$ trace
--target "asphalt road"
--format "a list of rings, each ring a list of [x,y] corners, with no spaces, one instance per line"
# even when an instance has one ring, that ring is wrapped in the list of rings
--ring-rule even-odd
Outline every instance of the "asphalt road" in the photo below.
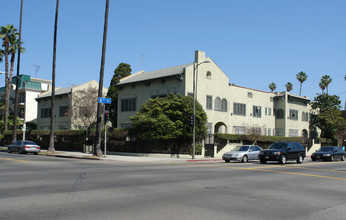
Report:
[[[285,165],[280,165],[275,162],[263,165],[258,162],[247,163],[201,162],[184,163],[103,161],[82,160],[30,155],[9,154],[4,152],[0,152],[0,219],[81,219],[85,220],[92,219],[346,219],[346,162],[312,162],[308,158],[303,164],[289,163]]]

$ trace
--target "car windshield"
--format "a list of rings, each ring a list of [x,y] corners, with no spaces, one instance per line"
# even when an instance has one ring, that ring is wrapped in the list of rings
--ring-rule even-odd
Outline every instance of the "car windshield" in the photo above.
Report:
[[[319,149],[318,152],[333,152],[334,148],[332,147],[323,147]]]
[[[286,143],[274,143],[267,149],[285,149],[286,147]]]
[[[248,151],[249,146],[238,146],[234,148],[233,151]]]
[[[22,143],[32,145],[36,145],[36,143],[31,141],[25,141]]]

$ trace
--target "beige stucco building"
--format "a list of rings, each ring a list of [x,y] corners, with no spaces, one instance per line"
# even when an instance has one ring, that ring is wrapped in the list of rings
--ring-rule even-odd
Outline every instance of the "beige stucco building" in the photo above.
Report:
[[[84,129],[88,126],[81,120],[82,117],[86,117],[90,119],[89,122],[96,122],[96,115],[98,99],[98,95],[97,92],[99,84],[97,81],[93,80],[91,81],[80,85],[64,88],[59,88],[61,87],[55,89],[55,116],[54,114],[55,120],[54,124],[55,126],[54,130],[69,130]],[[51,91],[47,91],[49,92],[43,93],[36,98],[38,108],[37,115],[37,129],[42,130],[50,130],[51,104]],[[95,90],[95,94],[88,94],[87,98],[83,98],[79,96],[79,91],[86,91],[90,88],[92,88]],[[79,111],[86,107],[92,109],[91,113],[87,113],[90,115],[84,115]],[[106,95],[108,90],[104,87],[103,90],[104,98]],[[91,102],[91,105],[86,103]],[[74,106],[77,104],[79,106]],[[82,104],[85,103],[85,106]],[[76,100],[81,99],[83,100]]]
[[[122,79],[118,85],[119,90],[118,107],[118,127],[127,127],[131,125],[129,117],[135,115],[143,103],[150,98],[164,96],[168,93],[178,93],[187,96],[193,96],[193,78],[195,65],[196,67],[196,98],[203,107],[207,114],[208,118],[208,122],[207,127],[210,134],[217,133],[246,134],[251,131],[262,135],[277,136],[302,136],[308,135],[309,127],[309,123],[310,101],[308,97],[294,95],[287,92],[267,92],[235,85],[229,83],[229,78],[211,58],[205,56],[205,52],[199,51],[195,51],[195,63],[192,63],[149,72],[140,71]]]

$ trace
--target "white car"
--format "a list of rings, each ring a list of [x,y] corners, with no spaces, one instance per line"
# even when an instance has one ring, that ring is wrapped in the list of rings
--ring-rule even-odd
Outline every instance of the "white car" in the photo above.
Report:
[[[30,141],[17,141],[12,144],[8,145],[7,148],[8,153],[17,152],[20,154],[25,153],[32,153],[36,155],[40,152],[40,146],[35,143],[36,142]]]
[[[238,146],[233,149],[233,150],[223,154],[222,158],[225,162],[229,162],[232,160],[233,160],[246,163],[247,162],[250,160],[258,160],[258,153],[263,149],[256,145],[241,145],[243,146]]]

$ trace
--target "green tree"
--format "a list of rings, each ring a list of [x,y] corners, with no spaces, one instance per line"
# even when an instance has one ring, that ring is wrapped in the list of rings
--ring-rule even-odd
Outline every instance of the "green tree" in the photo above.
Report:
[[[285,85],[287,92],[291,92],[289,91],[293,90],[293,86],[291,82],[289,82]]]
[[[276,89],[276,85],[273,81],[273,83],[269,84],[269,88],[271,91],[272,92]]]
[[[132,70],[131,69],[131,65],[130,65],[126,63],[120,63],[116,69],[114,70],[114,74],[109,86],[107,94],[107,97],[112,99],[112,101],[110,105],[106,105],[107,110],[109,110],[110,114],[110,121],[112,122],[112,126],[115,127],[117,126],[117,122],[118,102],[118,90],[116,86],[120,81],[123,78],[130,75]]]
[[[341,100],[340,102],[339,96],[333,95],[329,95],[325,93],[314,98],[314,100],[312,104],[312,109],[317,113],[316,117],[311,117],[311,125],[320,128],[322,132],[320,137],[329,138],[334,138],[334,136],[338,130],[337,126],[338,126],[339,121],[342,120],[340,108],[341,106],[340,107]]]
[[[320,84],[320,88],[323,90],[325,90],[321,88],[321,84],[326,90],[327,88],[327,94],[328,92],[328,87],[331,82],[332,82],[332,78],[329,77],[331,76],[326,75],[322,76]]]
[[[192,136],[190,118],[193,113],[193,98],[186,96],[170,94],[167,97],[150,99],[143,104],[135,116],[129,118],[133,121],[132,131],[138,139],[155,141],[180,140],[175,143],[182,143],[181,139],[186,143],[192,143]],[[207,116],[201,105],[196,101],[196,112],[195,116],[196,124],[196,141],[199,142],[206,136],[206,130]]]
[[[16,39],[18,35],[17,30],[14,26],[9,24],[10,25],[2,26],[2,28],[1,26],[0,37],[3,41],[2,47],[3,46],[4,47],[5,65],[5,98],[4,125],[4,129],[7,130],[8,128],[7,120],[9,112],[9,102],[10,90],[12,78],[12,72],[11,70],[11,75],[9,75],[9,56],[12,52],[11,43],[15,42],[15,38]]]
[[[323,95],[325,88],[325,84],[321,82],[319,84],[320,89],[321,87],[322,93]]]
[[[8,118],[8,125],[11,130],[13,127],[14,120],[14,116],[12,115],[11,114]],[[3,131],[4,129],[4,124],[5,126],[4,119],[4,118],[0,120],[0,130]],[[17,123],[17,127],[21,126],[22,124],[23,126],[23,122],[18,116],[16,121]]]
[[[300,86],[299,95],[301,95],[302,86],[303,82],[304,82],[306,81],[308,76],[305,74],[307,73],[305,73],[301,71],[302,72],[299,72],[296,76],[297,80],[300,82]]]

